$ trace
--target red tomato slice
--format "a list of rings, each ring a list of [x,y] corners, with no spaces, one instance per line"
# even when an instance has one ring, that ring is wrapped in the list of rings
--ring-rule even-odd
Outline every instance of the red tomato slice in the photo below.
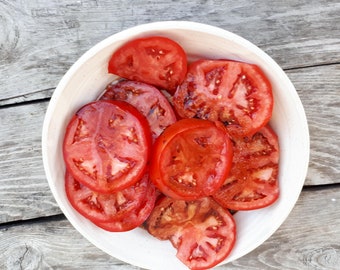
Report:
[[[213,194],[222,185],[228,174],[231,166],[232,158],[232,145],[227,132],[222,123],[198,119],[183,119],[168,127],[157,139],[154,145],[153,154],[150,167],[150,178],[159,189],[165,194],[173,198],[189,200],[195,199]]]
[[[176,121],[176,117],[172,107],[165,96],[156,88],[148,84],[134,81],[129,81],[125,80],[123,81],[110,83],[106,88],[104,94],[100,99],[105,100],[122,100],[128,102],[140,111],[148,120],[151,130],[153,139],[156,139],[164,130],[168,126]]]
[[[94,191],[75,180],[70,173],[66,172],[65,177],[65,189],[68,199],[73,207],[84,216],[95,223],[101,222],[120,221],[125,217],[130,215],[142,206],[146,198],[146,196],[151,185],[153,186],[150,181],[147,174],[139,181],[133,185],[122,190],[111,194],[103,194]]]
[[[191,269],[207,269],[213,267],[222,261],[228,256],[234,245],[236,237],[236,224],[231,214],[216,203],[209,197],[202,198],[198,200],[193,201],[175,200],[168,197],[164,197],[157,202],[154,209],[146,222],[146,228],[152,235],[162,240],[169,239],[177,250],[177,256],[185,265]]]
[[[226,60],[200,60],[193,63],[189,66],[188,72],[185,80],[178,88],[174,96],[173,102],[178,114],[184,118],[200,118],[214,121],[219,120],[223,122],[227,127],[228,131],[234,136],[250,136],[267,124],[272,114],[273,102],[273,98],[271,84],[259,67],[255,65],[246,63]]]
[[[132,106],[126,102],[118,101],[97,101],[88,104],[81,108],[72,118],[67,127],[63,145],[63,153],[67,169],[75,179],[95,191],[103,193],[109,193],[121,190],[137,182],[143,175],[148,161],[151,142],[151,136],[149,127],[145,118]]]
[[[182,47],[177,43],[169,38],[157,36],[136,39],[126,43],[116,51],[113,54],[109,62],[108,69],[109,73],[115,74],[123,78],[144,82],[163,88],[173,93],[178,85],[183,81],[187,70],[187,60],[186,55]]]
[[[154,208],[155,203],[157,195],[156,189],[152,184],[148,187],[146,195],[141,205],[133,211],[128,213],[118,220],[114,220],[106,222],[95,222],[95,224],[105,230],[112,232],[122,232],[131,230],[136,228],[142,225],[147,219],[151,213]]]
[[[230,174],[221,188],[212,196],[216,201],[225,208],[236,210],[251,210],[265,207],[276,201],[279,196],[278,166],[279,160],[279,147],[278,138],[274,131],[268,125],[249,138],[239,139],[234,139],[234,156],[233,163]]]

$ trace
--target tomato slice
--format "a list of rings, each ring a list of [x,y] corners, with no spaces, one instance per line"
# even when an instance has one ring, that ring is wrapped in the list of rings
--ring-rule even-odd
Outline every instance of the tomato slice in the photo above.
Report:
[[[140,111],[148,120],[151,130],[153,139],[156,139],[164,130],[168,126],[176,121],[176,117],[172,107],[165,96],[155,87],[148,84],[135,81],[124,80],[122,81],[110,83],[106,88],[104,93],[100,99],[105,100],[122,100],[128,102]]]
[[[122,232],[131,230],[136,228],[142,225],[147,219],[151,213],[154,208],[155,203],[157,195],[156,189],[154,185],[150,184],[148,187],[146,195],[143,200],[141,205],[125,215],[122,218],[105,222],[95,222],[95,224],[105,230],[112,232]]]
[[[157,36],[152,36],[143,38],[135,39],[126,43],[116,51],[113,54],[109,62],[108,69],[109,73],[112,73],[124,78],[148,83],[167,90],[172,93],[174,92],[176,88],[184,79],[187,69],[187,61],[186,54],[181,46],[175,41],[165,37]]]
[[[191,269],[207,269],[216,265],[222,261],[228,256],[234,245],[236,237],[236,225],[232,216],[229,211],[224,209],[209,197],[205,197],[198,200],[192,201],[177,200],[167,197],[165,197],[157,201],[154,209],[146,222],[146,227],[150,234],[161,240],[169,239],[177,250],[177,256],[185,265]]]
[[[133,185],[126,188],[120,191],[115,192],[111,194],[104,194],[96,192],[76,181],[69,172],[66,172],[65,177],[65,189],[68,199],[73,207],[84,216],[95,223],[101,222],[118,221],[129,215],[141,207],[145,200],[148,190],[152,184],[149,180],[148,174],[145,174],[142,179]]]
[[[200,118],[214,121],[219,120],[223,122],[227,127],[228,131],[235,137],[250,136],[267,124],[271,116],[273,107],[273,98],[271,84],[265,75],[258,66],[241,62],[226,60],[198,60],[190,65],[188,71],[186,78],[183,83],[179,86],[174,96],[173,100],[176,111],[182,118]]]
[[[127,103],[122,101],[96,101],[83,106],[73,117],[67,126],[63,144],[63,153],[67,169],[77,181],[97,192],[105,193],[109,193],[121,190],[137,182],[143,175],[148,161],[151,142],[151,136],[149,127],[145,118],[134,107]]]
[[[279,165],[279,147],[278,138],[274,131],[268,126],[266,126],[249,138],[238,139],[234,139],[234,156],[233,163],[230,174],[223,185],[213,196],[216,201],[225,208],[236,210],[251,210],[265,207],[276,201],[279,196],[279,183],[278,179]]]
[[[195,199],[213,194],[223,183],[229,172],[232,161],[232,145],[227,132],[222,123],[198,119],[183,119],[168,127],[157,139],[154,145],[153,154],[150,167],[150,177],[154,184],[165,194],[173,198],[189,200]]]

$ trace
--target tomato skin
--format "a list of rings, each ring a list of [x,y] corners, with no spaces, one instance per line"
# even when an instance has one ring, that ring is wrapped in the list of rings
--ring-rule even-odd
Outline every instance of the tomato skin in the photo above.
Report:
[[[168,38],[159,36],[148,37],[135,39],[126,43],[116,51],[112,55],[109,62],[108,69],[109,73],[115,74],[123,78],[148,83],[167,90],[171,93],[173,93],[178,85],[183,81],[187,70],[187,61],[186,54],[180,45],[174,41]]]
[[[154,141],[164,130],[168,126],[176,121],[177,119],[172,107],[165,96],[156,88],[151,85],[136,81],[122,80],[122,81],[109,83],[106,88],[104,94],[101,96],[100,100],[122,100],[127,102],[136,108],[145,116],[149,123]]]
[[[259,67],[255,65],[246,63],[228,60],[198,60],[189,66],[187,75],[182,84],[178,87],[173,99],[174,103],[175,109],[180,116],[184,118],[200,118],[214,121],[219,120],[225,124],[229,132],[233,137],[237,136],[239,137],[250,136],[267,124],[271,116],[273,107],[273,97],[271,85],[268,79]]]
[[[232,216],[229,211],[224,209],[209,197],[205,197],[198,200],[192,201],[176,200],[168,197],[164,197],[157,201],[154,209],[146,222],[146,227],[150,234],[159,239],[164,240],[169,239],[173,245],[177,250],[177,256],[189,269],[207,269],[213,267],[225,259],[229,254],[235,244],[236,236],[236,225]]]
[[[127,103],[122,101],[96,101],[85,105],[75,114],[67,126],[63,144],[63,153],[64,159],[67,169],[75,179],[95,191],[102,193],[111,193],[125,188],[137,182],[144,174],[150,153],[151,137],[149,126],[145,118],[134,107]]]
[[[278,177],[279,171],[279,145],[278,138],[274,131],[267,125],[259,131],[249,138],[237,139],[233,138],[234,148],[234,153],[233,164],[229,176],[221,188],[212,196],[216,201],[225,208],[236,210],[251,210],[258,209],[269,206],[277,200],[279,196],[279,181]]]
[[[230,170],[233,155],[231,142],[228,134],[222,123],[198,119],[182,119],[167,128],[156,140],[153,147],[153,153],[150,164],[150,178],[159,190],[168,196],[178,199],[191,200],[211,195],[222,185]]]

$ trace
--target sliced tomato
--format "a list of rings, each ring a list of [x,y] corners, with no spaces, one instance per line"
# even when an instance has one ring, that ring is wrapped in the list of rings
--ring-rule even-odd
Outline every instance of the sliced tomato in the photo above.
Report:
[[[227,127],[228,131],[235,137],[250,136],[267,124],[271,116],[273,107],[273,98],[271,84],[265,75],[257,65],[227,60],[198,60],[190,65],[188,71],[186,78],[183,83],[179,86],[174,96],[173,100],[176,111],[182,118],[200,118],[214,121],[219,120],[223,122]]]
[[[104,93],[100,99],[105,100],[122,100],[128,102],[140,111],[148,120],[151,130],[153,139],[157,138],[164,130],[168,126],[176,121],[176,117],[172,107],[165,96],[155,87],[144,83],[134,81],[124,80],[122,81],[110,83],[106,88]]]
[[[108,71],[123,78],[139,81],[151,84],[167,90],[172,93],[174,92],[176,88],[184,79],[187,69],[187,61],[186,54],[181,46],[175,41],[165,37],[157,36],[152,36],[143,38],[135,39],[126,43],[116,51],[115,51],[110,59],[108,67]]]
[[[63,153],[67,169],[77,181],[97,192],[105,193],[109,193],[121,190],[137,182],[143,176],[148,161],[151,142],[151,136],[148,124],[144,116],[136,109],[128,103],[121,101],[96,101],[83,106],[73,117],[67,126],[63,144]]]
[[[233,163],[230,174],[223,185],[213,196],[216,201],[225,208],[236,210],[251,210],[265,207],[276,201],[279,196],[279,182],[278,178],[279,166],[279,144],[277,134],[268,126],[266,126],[249,138],[238,139],[234,139],[234,156]]]
[[[125,215],[119,220],[113,220],[106,222],[95,222],[95,224],[105,230],[112,232],[122,232],[131,230],[136,228],[142,225],[147,219],[151,213],[154,208],[155,203],[157,195],[156,188],[152,184],[148,187],[146,195],[142,203],[139,207]]]
[[[150,234],[161,240],[169,239],[177,250],[177,256],[189,269],[207,269],[213,267],[222,261],[228,256],[234,245],[236,237],[236,224],[231,214],[215,202],[210,197],[206,197],[193,201],[176,200],[168,197],[164,197],[157,202],[155,207],[150,216],[146,222],[146,227]]]
[[[111,194],[104,194],[96,192],[76,181],[70,173],[66,172],[65,177],[65,189],[68,199],[73,207],[84,216],[95,223],[101,222],[120,221],[134,212],[141,207],[145,200],[151,185],[154,190],[153,184],[149,180],[148,174],[145,174],[142,179],[133,185],[126,188],[120,191],[115,192]]]
[[[153,154],[150,167],[150,178],[159,189],[165,194],[173,198],[189,200],[195,199],[213,194],[222,185],[228,174],[231,166],[232,158],[232,145],[227,132],[222,123],[198,119],[183,119],[168,127],[157,139],[154,145]]]

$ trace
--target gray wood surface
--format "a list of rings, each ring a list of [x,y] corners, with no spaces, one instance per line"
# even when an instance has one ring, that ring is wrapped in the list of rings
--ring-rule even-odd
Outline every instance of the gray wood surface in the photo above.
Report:
[[[0,82],[1,88],[0,99],[3,105],[10,100],[20,101],[32,98],[49,96],[61,77],[77,58],[96,43],[109,36],[121,30],[142,23],[161,20],[186,20],[202,22],[221,27],[240,35],[257,45],[268,53],[285,69],[290,68],[336,63],[340,63],[339,46],[340,4],[338,0],[324,1],[296,0],[282,1],[250,0],[228,1],[217,0],[203,1],[188,1],[184,4],[180,1],[113,1],[109,0],[97,1],[91,0],[73,1],[65,0],[59,1],[55,0],[49,1],[28,0],[24,1],[0,1],[1,25],[3,29],[1,33],[0,69],[1,73]]]
[[[112,258],[96,248],[75,231],[62,214],[49,189],[43,169],[41,155],[41,129],[48,102],[59,80],[76,59],[99,41],[119,31],[141,23],[162,20],[189,20],[215,25],[240,35],[259,46],[277,61],[285,70],[295,86],[306,110],[311,138],[311,159],[304,190],[293,212],[276,233],[262,245],[251,253],[220,269],[339,269],[340,265],[340,158],[340,1],[297,0],[279,1],[251,0],[229,1],[214,0],[198,1],[167,1],[53,0],[0,0],[0,269],[139,269]]]

